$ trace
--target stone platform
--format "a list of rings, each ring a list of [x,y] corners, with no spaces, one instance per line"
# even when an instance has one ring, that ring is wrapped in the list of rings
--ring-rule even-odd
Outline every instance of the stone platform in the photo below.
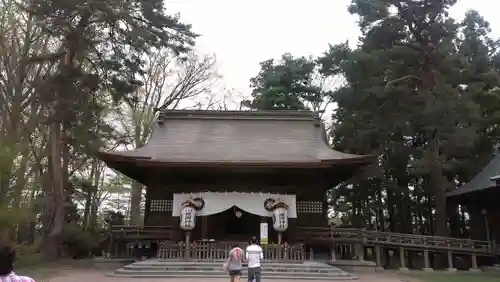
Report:
[[[228,273],[222,270],[223,261],[191,261],[169,260],[161,260],[151,259],[126,265],[122,268],[116,269],[110,276],[116,277],[139,278],[205,278],[228,278]],[[337,281],[348,280],[356,280],[359,278],[349,273],[325,263],[313,261],[299,262],[272,262],[264,261],[262,264],[262,278],[267,279],[306,280],[333,280]],[[246,277],[246,270],[244,268],[243,277]]]

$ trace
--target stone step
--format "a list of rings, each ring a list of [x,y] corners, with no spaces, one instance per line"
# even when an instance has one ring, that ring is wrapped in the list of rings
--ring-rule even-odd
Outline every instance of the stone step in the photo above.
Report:
[[[195,273],[195,274],[199,273],[210,274],[223,274],[227,276],[227,272],[220,270],[209,271],[203,270],[178,270],[174,269],[168,270],[133,270],[122,268],[115,270],[115,274],[131,274],[135,273],[150,274],[162,274],[169,273],[188,274]],[[329,276],[351,276],[351,274],[341,271],[334,272],[328,273],[306,272],[302,271],[303,272],[288,272],[272,271],[267,271],[267,269],[261,271],[263,275],[270,273],[274,274],[279,273],[280,275],[291,276],[297,275],[306,276],[316,276],[320,275]],[[243,271],[243,275],[246,275],[246,271]]]
[[[112,275],[119,277],[144,278],[228,278],[228,273],[222,270],[223,261],[200,261],[198,262],[173,260],[169,261],[147,260],[127,265],[114,271]],[[263,262],[263,266],[262,275],[267,278],[272,279],[315,280],[354,280],[358,278],[340,269],[321,262],[312,261],[300,262],[293,263]],[[243,269],[243,276],[246,276],[246,269]]]
[[[128,266],[138,267],[137,268],[143,267],[145,268],[158,267],[188,267],[192,266],[201,267],[221,267],[225,261],[201,261],[197,262],[185,261],[163,261],[148,260],[136,262]],[[303,268],[314,269],[333,268],[329,265],[324,263],[315,262],[297,263],[290,263],[268,262],[263,261],[261,264],[267,268],[269,267],[292,268]],[[244,262],[243,266],[245,267],[248,265]]]
[[[346,273],[339,269],[332,268],[330,269],[318,269],[314,270],[306,269],[294,269],[272,268],[267,267],[262,270],[265,273],[292,273],[290,274],[298,273],[302,273],[325,274],[333,274]],[[143,269],[145,268],[140,269],[129,267],[124,267],[119,269],[121,269],[132,272],[134,271],[143,272],[153,272],[176,271],[183,271],[206,272],[219,272],[223,271],[221,267],[215,268],[197,268],[193,267],[187,268],[155,268]]]
[[[196,278],[203,279],[199,281],[206,279],[223,278],[229,278],[227,273],[195,273],[196,272],[185,273],[173,272],[157,274],[141,273],[133,272],[135,273],[120,274],[114,273],[106,276],[112,277],[135,278],[141,279],[156,278]],[[357,280],[360,278],[353,276],[327,276],[323,275],[319,276],[303,276],[298,274],[292,275],[282,275],[278,273],[276,274],[263,274],[264,279],[289,280],[299,280],[306,281],[319,280],[326,281],[324,280],[337,281],[346,281]]]
[[[123,269],[140,271],[145,270],[182,270],[205,271],[219,271],[222,269],[222,265],[212,266],[138,266],[128,265],[123,267],[125,268]],[[328,268],[310,268],[306,267],[298,268],[299,267],[293,268],[287,268],[280,266],[268,266],[266,265],[263,269],[270,272],[303,272],[326,273],[335,273],[341,271],[341,270],[332,267]]]

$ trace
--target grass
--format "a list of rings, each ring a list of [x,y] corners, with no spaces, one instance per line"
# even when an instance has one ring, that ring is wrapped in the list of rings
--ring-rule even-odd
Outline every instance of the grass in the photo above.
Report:
[[[419,274],[414,276],[421,281],[426,282],[500,282],[500,277],[498,274],[488,273],[462,273],[437,273]]]
[[[47,263],[42,261],[38,254],[33,254],[35,255],[24,256],[17,261],[15,265],[15,271],[17,274],[32,277],[36,281],[48,281],[48,279],[57,275],[62,271],[69,268],[74,268],[89,267],[89,260],[81,260],[63,259]]]

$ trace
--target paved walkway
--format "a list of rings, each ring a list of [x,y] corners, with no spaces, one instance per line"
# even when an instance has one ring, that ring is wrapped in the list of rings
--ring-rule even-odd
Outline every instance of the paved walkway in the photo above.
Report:
[[[109,277],[104,276],[108,272],[94,269],[85,270],[81,269],[72,269],[74,270],[67,269],[57,277],[39,280],[37,282],[91,282],[141,282],[141,279]],[[369,274],[363,273],[365,274],[355,274],[360,277],[360,280],[353,280],[360,282],[409,282],[408,279],[402,279],[393,274],[387,273],[377,273]],[[203,281],[212,282],[228,282],[230,279],[204,279],[201,281],[198,279],[151,279],[144,280],[147,282],[205,282]],[[294,281],[301,282],[296,280],[266,280],[264,277],[263,282],[292,282]],[[326,281],[316,280],[316,282],[328,282]],[[240,281],[245,282],[245,278]],[[334,280],[338,282],[342,280]]]

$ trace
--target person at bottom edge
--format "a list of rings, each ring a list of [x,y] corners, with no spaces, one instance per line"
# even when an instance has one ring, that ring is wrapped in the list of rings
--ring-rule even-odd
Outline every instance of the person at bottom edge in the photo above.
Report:
[[[15,258],[15,252],[10,245],[6,244],[0,243],[0,282],[36,282],[32,278],[25,276],[20,276],[14,273],[13,269],[14,269],[13,265]]]
[[[263,258],[263,252],[262,248],[258,245],[258,241],[255,236],[251,238],[250,245],[246,249],[245,256],[246,254],[246,259],[248,263],[248,281],[251,282],[255,281],[256,282],[261,282],[261,261]]]
[[[238,244],[234,244],[232,248],[229,253],[228,265],[228,269],[230,277],[230,282],[240,282],[240,278],[242,274],[243,262],[244,257],[243,250],[239,248]]]

